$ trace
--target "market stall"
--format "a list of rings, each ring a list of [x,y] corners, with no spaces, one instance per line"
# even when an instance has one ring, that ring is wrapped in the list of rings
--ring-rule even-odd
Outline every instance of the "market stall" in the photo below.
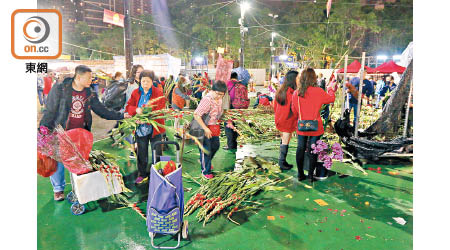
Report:
[[[358,73],[361,68],[361,64],[359,61],[355,60],[352,63],[347,66],[347,73]],[[374,69],[367,66],[364,66],[365,69],[368,74],[372,74],[376,72]],[[345,68],[342,68],[338,70],[337,73],[344,73]]]
[[[384,63],[374,69],[376,73],[383,73],[388,74],[396,72],[397,73],[402,74],[406,69],[407,68],[398,65],[392,60],[389,61]]]

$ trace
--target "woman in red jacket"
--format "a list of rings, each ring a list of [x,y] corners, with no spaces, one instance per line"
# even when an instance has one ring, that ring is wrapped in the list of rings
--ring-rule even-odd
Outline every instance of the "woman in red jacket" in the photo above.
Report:
[[[158,88],[153,85],[153,81],[156,79],[153,71],[145,70],[140,73],[139,80],[140,84],[139,88],[133,91],[130,98],[127,103],[126,107],[126,111],[129,115],[134,116],[137,114],[142,114],[145,107],[152,105],[152,111],[160,110],[165,107],[165,99],[163,93]],[[166,130],[162,127],[158,126],[158,130],[149,124],[140,124],[136,130],[135,134],[138,147],[137,148],[138,176],[135,182],[137,184],[144,182],[149,175],[148,168],[148,151],[149,141],[152,146],[154,142],[162,140],[162,135]],[[162,155],[162,147],[156,147],[156,155]],[[156,122],[162,125],[165,124],[164,119],[156,119]],[[153,157],[157,157],[153,153],[153,147],[152,150],[152,163],[153,161]]]
[[[318,120],[318,129],[315,131],[299,131],[297,127],[298,142],[296,154],[296,159],[298,171],[298,180],[301,181],[307,179],[303,171],[303,166],[305,155],[309,160],[308,178],[313,182],[313,175],[318,156],[317,154],[312,154],[311,145],[316,143],[324,132],[322,120],[320,117],[320,110],[322,105],[332,103],[334,102],[335,98],[334,92],[331,90],[335,87],[333,85],[329,86],[326,93],[323,89],[317,86],[317,77],[314,70],[311,68],[307,68],[302,71],[299,81],[298,89],[294,93],[292,98],[291,109],[296,120]]]
[[[294,166],[286,162],[286,157],[288,152],[289,144],[292,134],[296,130],[297,124],[297,120],[294,116],[291,110],[291,106],[292,98],[294,92],[297,88],[297,84],[299,80],[298,75],[300,74],[296,71],[289,71],[286,75],[286,79],[284,83],[281,87],[277,92],[275,98],[274,106],[275,116],[275,122],[276,128],[280,131],[281,135],[281,140],[279,162],[278,162],[280,169],[285,170],[291,169]]]

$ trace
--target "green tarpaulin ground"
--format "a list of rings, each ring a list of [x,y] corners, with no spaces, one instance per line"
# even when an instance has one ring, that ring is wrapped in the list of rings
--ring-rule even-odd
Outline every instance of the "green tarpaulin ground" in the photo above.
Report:
[[[238,226],[230,222],[222,215],[204,227],[195,220],[195,213],[188,217],[191,241],[183,241],[181,245],[183,249],[412,249],[413,243],[413,187],[412,166],[366,165],[372,168],[382,167],[381,174],[369,170],[366,177],[342,163],[332,166],[336,171],[353,175],[345,178],[335,175],[322,182],[315,182],[312,189],[308,189],[294,178],[284,183],[287,189],[280,192],[270,192],[259,194],[258,199],[264,203],[264,208],[256,213],[250,212],[237,213],[232,217],[243,225]],[[90,202],[86,213],[79,216],[72,215],[68,201],[58,202],[53,201],[52,189],[49,179],[38,176],[37,219],[38,249],[152,249],[144,219],[131,209],[113,209],[106,201]],[[147,185],[135,186],[136,168],[134,159],[128,166],[127,162],[119,162],[126,174],[125,179],[126,184],[133,192],[131,201],[141,201],[139,207],[145,212]],[[189,152],[183,159],[183,171],[199,177],[198,150],[192,145],[186,145],[185,152]],[[220,149],[213,161],[214,171],[229,171],[233,169],[236,154]],[[240,150],[251,151],[260,156],[276,158],[278,153],[275,142],[259,146],[249,145]],[[110,147],[113,141],[107,139],[94,143],[94,148],[118,154],[125,157],[129,155],[128,151]],[[292,139],[288,161],[294,164],[296,139]],[[408,222],[403,226],[396,223],[392,217],[402,217]],[[160,242],[170,239],[165,244],[169,245],[177,243],[166,236],[155,240]],[[285,177],[298,174],[296,169],[281,174]],[[322,207],[315,203],[316,198],[323,200],[329,204]],[[197,188],[196,185],[184,180],[185,187]],[[192,192],[185,192],[185,200],[190,198]],[[387,171],[396,171],[399,175],[390,175]],[[66,195],[71,189],[71,185],[66,185]],[[266,216],[274,216],[276,220],[268,220]],[[164,154],[174,155],[172,150]],[[68,171],[65,179],[69,183]]]

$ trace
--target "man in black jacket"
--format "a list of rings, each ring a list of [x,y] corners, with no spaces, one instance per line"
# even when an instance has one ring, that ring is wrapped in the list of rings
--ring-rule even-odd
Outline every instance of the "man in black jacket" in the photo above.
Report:
[[[92,119],[91,109],[102,118],[110,120],[119,120],[131,117],[127,114],[124,115],[119,112],[107,109],[99,100],[97,94],[90,89],[92,75],[92,71],[88,66],[80,65],[75,68],[75,74],[73,78],[67,78],[60,84],[55,85],[51,90],[49,94],[43,116],[40,122],[40,126],[44,126],[52,130],[59,124],[66,130],[78,128],[82,128],[91,131]],[[60,201],[64,199],[64,189],[65,185],[64,172],[64,167],[62,163],[58,161],[58,170],[49,178],[53,187],[55,200]]]

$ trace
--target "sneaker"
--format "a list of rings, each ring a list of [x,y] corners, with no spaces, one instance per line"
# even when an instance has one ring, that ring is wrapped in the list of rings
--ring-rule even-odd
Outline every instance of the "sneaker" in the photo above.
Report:
[[[64,197],[64,192],[62,191],[58,192],[55,192],[54,195],[54,200],[56,201],[60,201],[64,200],[65,196]]]
[[[138,176],[135,181],[135,184],[140,184],[146,182],[148,179],[148,177],[145,177],[145,178],[141,176]]]
[[[206,175],[202,174],[203,178],[210,179],[214,178],[214,175],[212,174],[208,174]]]
[[[316,180],[321,181],[325,180],[329,177],[325,176],[323,177],[314,177]]]
[[[130,152],[130,154],[129,158],[135,159],[136,157],[134,153],[132,152]]]

